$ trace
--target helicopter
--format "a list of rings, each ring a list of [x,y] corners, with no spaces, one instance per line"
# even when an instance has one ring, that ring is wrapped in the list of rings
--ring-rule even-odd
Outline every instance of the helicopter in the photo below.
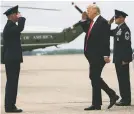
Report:
[[[44,48],[51,46],[55,46],[57,47],[58,45],[68,43],[72,41],[77,38],[77,37],[83,33],[83,30],[78,20],[78,22],[76,23],[71,27],[66,28],[62,30],[59,32],[54,32],[38,31],[30,31],[24,30],[21,34],[21,41],[22,51],[32,51],[33,49]],[[55,9],[47,9],[41,8],[25,7],[18,7],[21,8],[31,9],[42,10],[46,10],[59,11],[61,10]],[[1,32],[1,51],[3,47],[3,41],[2,30]],[[73,3],[72,4],[81,14],[82,12],[83,11],[79,8]],[[10,6],[1,6],[4,7],[12,7]]]

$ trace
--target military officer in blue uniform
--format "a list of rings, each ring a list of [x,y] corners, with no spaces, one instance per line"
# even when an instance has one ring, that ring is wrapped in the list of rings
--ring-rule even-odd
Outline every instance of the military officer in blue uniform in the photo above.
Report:
[[[115,64],[116,71],[118,80],[120,93],[121,99],[120,101],[115,104],[115,105],[120,106],[130,106],[131,104],[131,94],[130,79],[129,68],[129,64],[132,60],[132,56],[131,39],[131,32],[129,28],[125,22],[126,15],[127,16],[128,16],[125,12],[117,10],[115,10],[115,14],[114,19],[113,19],[108,23],[111,24],[115,19],[115,23],[118,25],[115,30],[111,30],[111,36],[115,37],[114,38],[114,44],[113,57],[113,61]]]
[[[2,63],[6,64],[5,65],[5,67],[7,79],[5,93],[5,112],[22,112],[22,109],[19,109],[15,106],[16,102],[17,92],[18,88],[18,84],[20,69],[20,63],[23,62],[22,53],[21,42],[20,38],[21,32],[22,32],[24,28],[25,22],[26,19],[20,15],[20,13],[18,11],[18,5],[9,9],[4,13],[7,17],[8,19],[3,31],[3,46]],[[18,25],[16,25],[16,22],[18,22]]]

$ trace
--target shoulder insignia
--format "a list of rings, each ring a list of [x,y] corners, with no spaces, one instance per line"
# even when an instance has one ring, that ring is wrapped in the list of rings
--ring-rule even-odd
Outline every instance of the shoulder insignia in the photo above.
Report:
[[[125,40],[129,40],[130,38],[130,34],[127,30],[127,32],[125,32]]]

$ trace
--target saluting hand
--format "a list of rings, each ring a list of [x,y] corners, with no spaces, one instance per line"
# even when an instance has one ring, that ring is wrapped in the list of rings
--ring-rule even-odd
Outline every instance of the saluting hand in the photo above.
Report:
[[[17,15],[18,18],[22,17],[22,16],[19,12]]]
[[[108,24],[112,24],[114,21],[114,15],[108,22]]]
[[[88,18],[87,13],[88,12],[83,12],[82,15],[82,20],[86,20]]]

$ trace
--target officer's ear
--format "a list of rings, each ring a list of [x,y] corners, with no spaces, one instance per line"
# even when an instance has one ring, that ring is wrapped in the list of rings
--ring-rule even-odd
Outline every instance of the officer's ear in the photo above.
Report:
[[[11,14],[7,16],[8,19],[12,18],[11,17]]]

